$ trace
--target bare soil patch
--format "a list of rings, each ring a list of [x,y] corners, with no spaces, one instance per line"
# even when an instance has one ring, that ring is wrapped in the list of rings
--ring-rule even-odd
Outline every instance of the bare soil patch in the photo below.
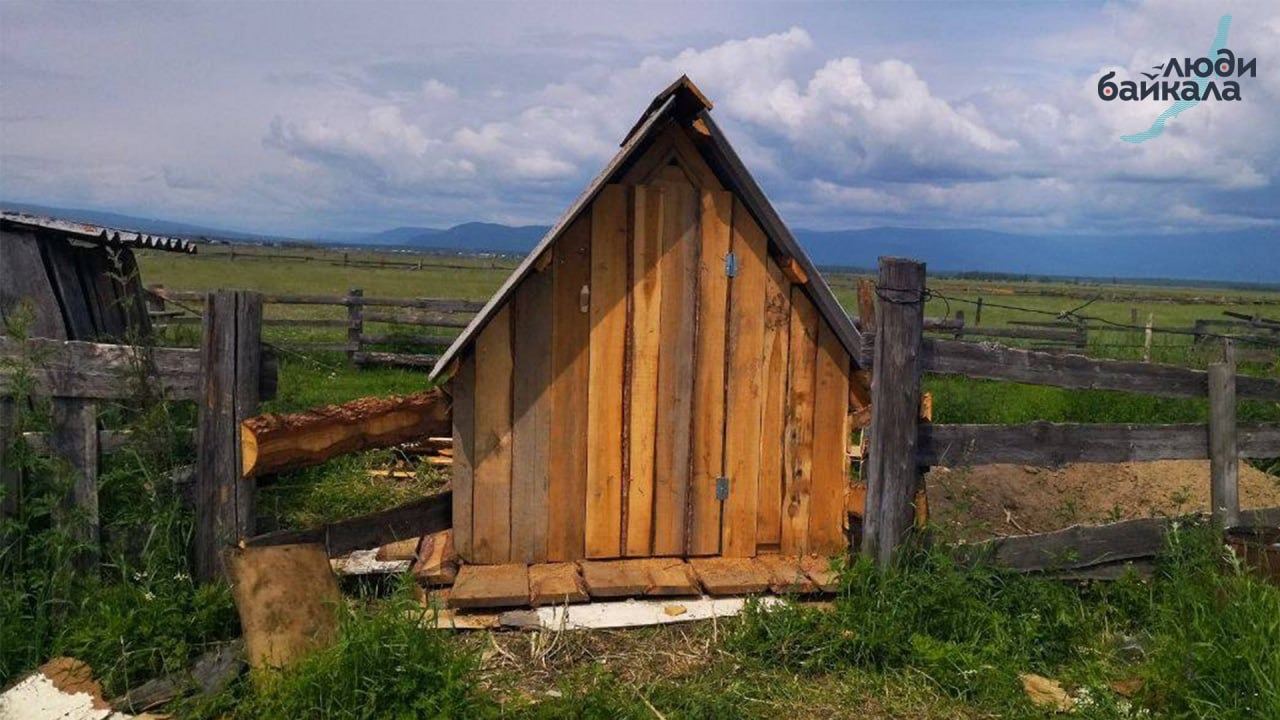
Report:
[[[1209,462],[1203,459],[1109,464],[1081,463],[1054,469],[1019,465],[992,465],[961,468],[933,468],[926,477],[930,520],[949,538],[977,541],[994,537],[1052,531],[1075,524],[1097,524],[1144,517],[1179,515],[1209,510]],[[1280,506],[1280,479],[1241,462],[1239,484],[1242,509]]]

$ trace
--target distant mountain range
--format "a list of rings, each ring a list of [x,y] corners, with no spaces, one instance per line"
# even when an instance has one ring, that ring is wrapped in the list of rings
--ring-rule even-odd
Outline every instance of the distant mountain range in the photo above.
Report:
[[[1280,232],[1269,230],[1167,234],[1092,235],[1048,235],[1014,234],[972,229],[923,229],[883,227],[866,229],[826,231],[794,229],[797,238],[818,265],[871,268],[880,255],[908,256],[925,260],[931,270],[950,272],[964,271],[1073,277],[1201,280],[1280,284]],[[447,228],[401,227],[379,232],[335,234],[318,240],[279,237],[99,211],[59,208],[0,201],[0,207],[158,234],[258,242],[314,242],[347,245],[372,245],[410,247],[426,251],[527,253],[547,231],[548,226],[514,226],[474,221]]]

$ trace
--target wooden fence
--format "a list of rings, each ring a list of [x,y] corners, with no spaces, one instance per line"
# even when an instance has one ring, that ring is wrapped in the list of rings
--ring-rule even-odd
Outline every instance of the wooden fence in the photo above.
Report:
[[[16,407],[13,384],[17,375],[26,373],[31,394],[50,398],[52,413],[51,432],[24,435],[30,447],[65,459],[71,472],[72,488],[63,505],[70,530],[88,551],[76,560],[82,568],[94,567],[99,544],[98,463],[100,454],[118,449],[127,439],[122,432],[99,429],[98,404],[104,401],[131,401],[142,392],[161,392],[164,399],[197,402],[194,504],[197,521],[194,550],[196,572],[204,579],[219,573],[221,549],[254,534],[254,481],[240,479],[239,422],[257,412],[259,401],[275,395],[276,365],[274,357],[263,352],[261,337],[263,296],[244,291],[218,291],[205,297],[200,348],[152,348],[36,338],[22,341],[0,336],[0,428],[0,481],[6,489],[4,514],[17,514],[22,496],[22,474],[3,458],[14,441]]]
[[[458,330],[465,327],[483,306],[482,302],[454,299],[430,298],[388,298],[366,297],[361,288],[354,288],[344,295],[262,294],[263,302],[269,305],[337,306],[345,310],[345,318],[267,318],[262,321],[265,326],[304,328],[328,328],[345,331],[345,341],[291,342],[289,348],[343,352],[356,365],[388,365],[410,367],[430,367],[453,340]],[[201,322],[195,311],[205,298],[202,292],[168,290],[158,285],[147,288],[151,301],[152,323],[157,327]],[[370,325],[381,326],[376,331]]]
[[[1232,352],[1225,362],[1212,363],[1206,372],[1169,365],[1097,359],[925,337],[925,268],[921,262],[883,257],[876,287],[876,333],[865,335],[860,364],[873,370],[871,433],[863,468],[868,484],[861,550],[881,562],[888,562],[913,525],[915,499],[924,467],[1004,462],[1049,467],[1069,462],[1112,462],[1200,458],[1209,458],[1212,518],[1226,528],[1241,525],[1237,482],[1240,457],[1280,457],[1280,425],[1236,425],[1236,398],[1280,401],[1280,381],[1236,375]],[[926,372],[1080,389],[1107,389],[1171,397],[1209,397],[1210,416],[1208,424],[1147,425],[1111,424],[939,425],[919,422],[921,375]],[[1077,529],[1072,536],[1095,552],[1108,547],[1107,531],[1132,545],[1131,536],[1112,530]],[[1062,538],[1056,535],[1044,545],[1061,551]],[[1047,567],[1051,557],[1045,551],[1039,569]]]

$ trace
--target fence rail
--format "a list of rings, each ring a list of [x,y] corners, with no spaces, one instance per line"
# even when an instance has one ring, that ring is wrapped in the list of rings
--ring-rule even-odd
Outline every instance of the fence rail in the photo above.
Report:
[[[390,365],[408,367],[429,367],[434,364],[440,352],[453,341],[452,331],[465,327],[485,303],[453,298],[410,298],[366,297],[361,288],[354,288],[344,295],[300,294],[262,294],[263,302],[267,304],[298,306],[333,306],[345,309],[346,318],[266,318],[262,323],[269,327],[330,328],[346,331],[344,341],[295,342],[288,344],[294,348],[343,352],[356,365]],[[173,316],[166,303],[190,306],[203,302],[204,294],[192,291],[179,291],[153,286],[148,289],[151,299],[153,323],[158,327],[200,323],[199,315]],[[374,332],[367,329],[368,324],[392,325],[392,331]],[[395,326],[418,329],[416,332],[396,332]],[[422,333],[422,328],[439,330],[440,334]]]
[[[1238,468],[1241,457],[1280,457],[1280,425],[1236,425],[1237,398],[1280,401],[1280,380],[1236,375],[1234,352],[1228,349],[1226,362],[1209,364],[1208,372],[1170,365],[1109,360],[923,337],[932,328],[923,315],[927,293],[923,263],[882,257],[875,296],[881,300],[870,309],[870,292],[859,292],[863,315],[874,319],[864,336],[860,362],[873,370],[871,432],[863,463],[867,486],[861,549],[879,562],[888,563],[911,530],[915,502],[926,466],[1003,463],[1055,466],[1070,462],[1112,462],[1208,458],[1212,518],[1227,528],[1239,525]],[[1116,424],[935,425],[919,421],[920,381],[925,372],[1080,389],[1104,389],[1172,397],[1209,397],[1209,424],[1152,425]],[[1094,533],[1077,530],[1047,539],[1020,541],[1031,548],[1069,549],[1106,552],[1110,541],[1116,551],[1132,540],[1130,528],[1151,535],[1156,525],[1142,523]]]

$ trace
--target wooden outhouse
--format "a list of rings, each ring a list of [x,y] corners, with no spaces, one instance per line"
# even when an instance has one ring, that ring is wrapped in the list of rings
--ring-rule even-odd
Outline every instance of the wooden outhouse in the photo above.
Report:
[[[133,249],[153,249],[194,254],[196,247],[190,241],[16,212],[0,212],[0,320],[9,321],[23,301],[29,301],[34,314],[26,331],[29,336],[71,340],[128,341],[151,331],[144,294]]]
[[[849,487],[848,432],[851,389],[860,336],[821,276],[784,225],[710,116],[711,102],[684,76],[658,95],[624,140],[618,153],[502,286],[432,370],[452,394],[454,431],[453,500],[454,541],[462,559],[481,564],[624,557],[836,553],[845,548],[845,495]]]

